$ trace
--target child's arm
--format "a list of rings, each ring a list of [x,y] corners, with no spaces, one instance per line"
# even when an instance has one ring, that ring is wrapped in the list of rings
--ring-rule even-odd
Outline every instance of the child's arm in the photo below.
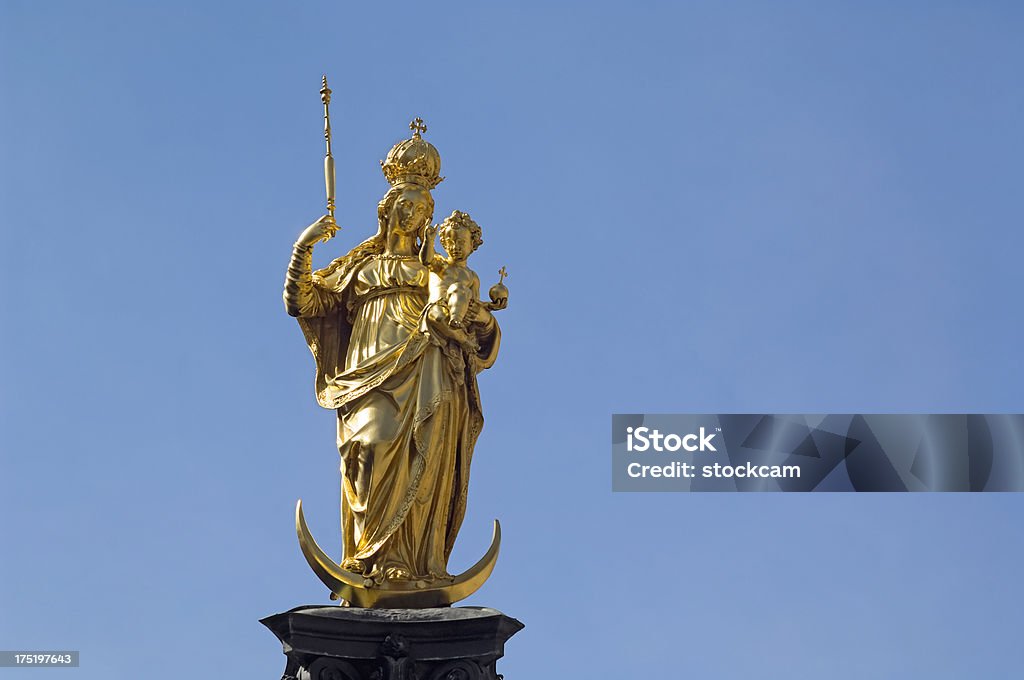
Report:
[[[430,267],[435,257],[434,242],[438,229],[438,225],[429,225],[424,228],[424,235],[422,241],[421,248],[419,252],[419,261],[425,266]]]
[[[430,225],[424,228],[424,234],[419,255],[419,260],[424,266],[428,267],[431,271],[440,272],[444,270],[446,265],[445,259],[435,253],[434,242],[438,229],[438,225]]]
[[[471,280],[470,287],[472,296],[474,299],[478,299],[480,295],[480,281],[479,277],[475,271],[466,267],[471,276]]]

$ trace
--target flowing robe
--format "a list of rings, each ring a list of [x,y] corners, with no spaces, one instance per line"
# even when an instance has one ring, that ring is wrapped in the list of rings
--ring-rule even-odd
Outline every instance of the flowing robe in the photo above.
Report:
[[[465,512],[470,462],[483,421],[475,374],[495,362],[501,333],[493,319],[471,326],[478,348],[466,348],[448,337],[427,306],[428,271],[414,258],[370,254],[340,274],[330,267],[310,276],[309,249],[296,248],[286,279],[285,300],[289,313],[297,317],[316,362],[316,390],[319,404],[337,410],[342,479],[342,532],[345,557],[360,560],[365,574],[377,575],[395,567],[418,579],[433,580],[447,575],[447,562]]]

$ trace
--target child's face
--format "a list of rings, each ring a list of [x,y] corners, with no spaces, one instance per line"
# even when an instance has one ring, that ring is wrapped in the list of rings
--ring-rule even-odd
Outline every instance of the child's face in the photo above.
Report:
[[[469,229],[461,227],[454,227],[449,229],[443,244],[445,249],[452,258],[458,260],[467,258],[473,251],[473,242],[472,235]]]

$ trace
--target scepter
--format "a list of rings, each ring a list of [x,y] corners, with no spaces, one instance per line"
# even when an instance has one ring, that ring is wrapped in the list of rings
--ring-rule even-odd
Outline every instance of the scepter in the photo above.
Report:
[[[331,91],[328,87],[326,75],[323,75],[322,86],[320,93],[324,109],[324,135],[326,143],[326,154],[324,164],[325,179],[327,200],[327,211],[333,221],[335,208],[335,170],[331,147],[331,134],[329,114],[329,107]]]

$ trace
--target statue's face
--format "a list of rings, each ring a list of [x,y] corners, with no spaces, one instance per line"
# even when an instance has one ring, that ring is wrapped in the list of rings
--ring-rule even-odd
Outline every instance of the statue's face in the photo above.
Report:
[[[419,232],[429,221],[431,214],[428,191],[417,186],[410,186],[402,191],[393,205],[390,223],[390,228],[406,234],[414,234]]]
[[[473,252],[473,240],[471,230],[461,227],[457,227],[449,230],[444,241],[443,245],[448,253],[452,258],[459,259],[468,257]]]

